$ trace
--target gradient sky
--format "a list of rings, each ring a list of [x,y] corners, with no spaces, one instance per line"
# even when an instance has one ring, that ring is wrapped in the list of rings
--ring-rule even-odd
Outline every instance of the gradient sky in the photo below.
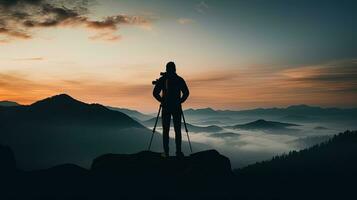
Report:
[[[189,1],[157,0],[99,0],[95,1],[77,0],[0,0],[0,100],[10,100],[25,104],[59,93],[66,93],[80,100],[114,106],[132,108],[151,113],[157,109],[157,104],[151,96],[152,88],[151,81],[158,77],[167,62],[173,60],[177,65],[177,71],[186,81],[191,90],[191,96],[184,107],[212,107],[218,109],[241,109],[257,107],[287,106],[293,104],[307,104],[324,106],[357,107],[357,1],[263,1],[193,0]]]

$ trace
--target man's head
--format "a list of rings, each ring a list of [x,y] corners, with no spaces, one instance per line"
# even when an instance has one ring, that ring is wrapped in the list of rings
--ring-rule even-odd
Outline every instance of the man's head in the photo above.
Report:
[[[175,63],[171,61],[170,63],[169,61],[166,65],[166,72],[170,74],[176,73],[176,68]]]

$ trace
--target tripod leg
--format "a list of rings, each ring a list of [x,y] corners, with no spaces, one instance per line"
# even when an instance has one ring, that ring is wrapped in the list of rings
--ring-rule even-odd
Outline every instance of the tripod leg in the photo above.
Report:
[[[193,152],[190,139],[187,127],[184,115],[182,108],[181,111],[184,123],[185,129],[187,136],[188,140],[191,153],[193,153]]]
[[[150,141],[148,148],[149,152],[150,151],[152,142],[155,132],[157,124],[161,109],[161,103],[159,109],[159,110],[157,115],[154,127],[152,133]]]

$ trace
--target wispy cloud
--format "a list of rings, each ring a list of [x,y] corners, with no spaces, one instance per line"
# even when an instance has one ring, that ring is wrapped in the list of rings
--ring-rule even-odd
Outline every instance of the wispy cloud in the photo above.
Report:
[[[28,58],[18,58],[12,59],[15,61],[39,61],[46,60],[42,57],[30,57]]]
[[[320,92],[327,91],[333,91],[337,92],[340,90],[345,91],[350,89],[353,91],[357,91],[357,64],[356,60],[352,59],[348,60],[337,61],[326,63],[319,65],[310,66],[306,66],[285,70],[284,69],[281,73],[285,78],[286,83],[298,87],[305,88],[307,92],[313,88],[316,92],[317,87]]]
[[[52,0],[16,0],[12,1],[4,0],[0,2],[0,36],[4,36],[0,40],[3,43],[10,42],[17,39],[31,39],[33,36],[33,30],[54,27],[72,26],[73,27],[84,27],[91,30],[100,32],[91,37],[91,39],[117,40],[121,37],[115,34],[120,25],[150,26],[150,22],[151,20],[146,17],[120,14],[112,16],[107,16],[100,20],[92,20],[87,15],[89,12],[88,8],[90,1],[84,0]]]

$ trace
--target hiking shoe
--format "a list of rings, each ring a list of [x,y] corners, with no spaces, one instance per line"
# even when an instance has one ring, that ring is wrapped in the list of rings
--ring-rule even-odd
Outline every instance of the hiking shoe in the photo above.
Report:
[[[163,152],[162,154],[161,152],[161,157],[164,158],[168,158],[169,157],[169,153],[167,153]]]
[[[185,157],[183,153],[181,152],[176,152],[176,157],[179,158],[184,158]]]

